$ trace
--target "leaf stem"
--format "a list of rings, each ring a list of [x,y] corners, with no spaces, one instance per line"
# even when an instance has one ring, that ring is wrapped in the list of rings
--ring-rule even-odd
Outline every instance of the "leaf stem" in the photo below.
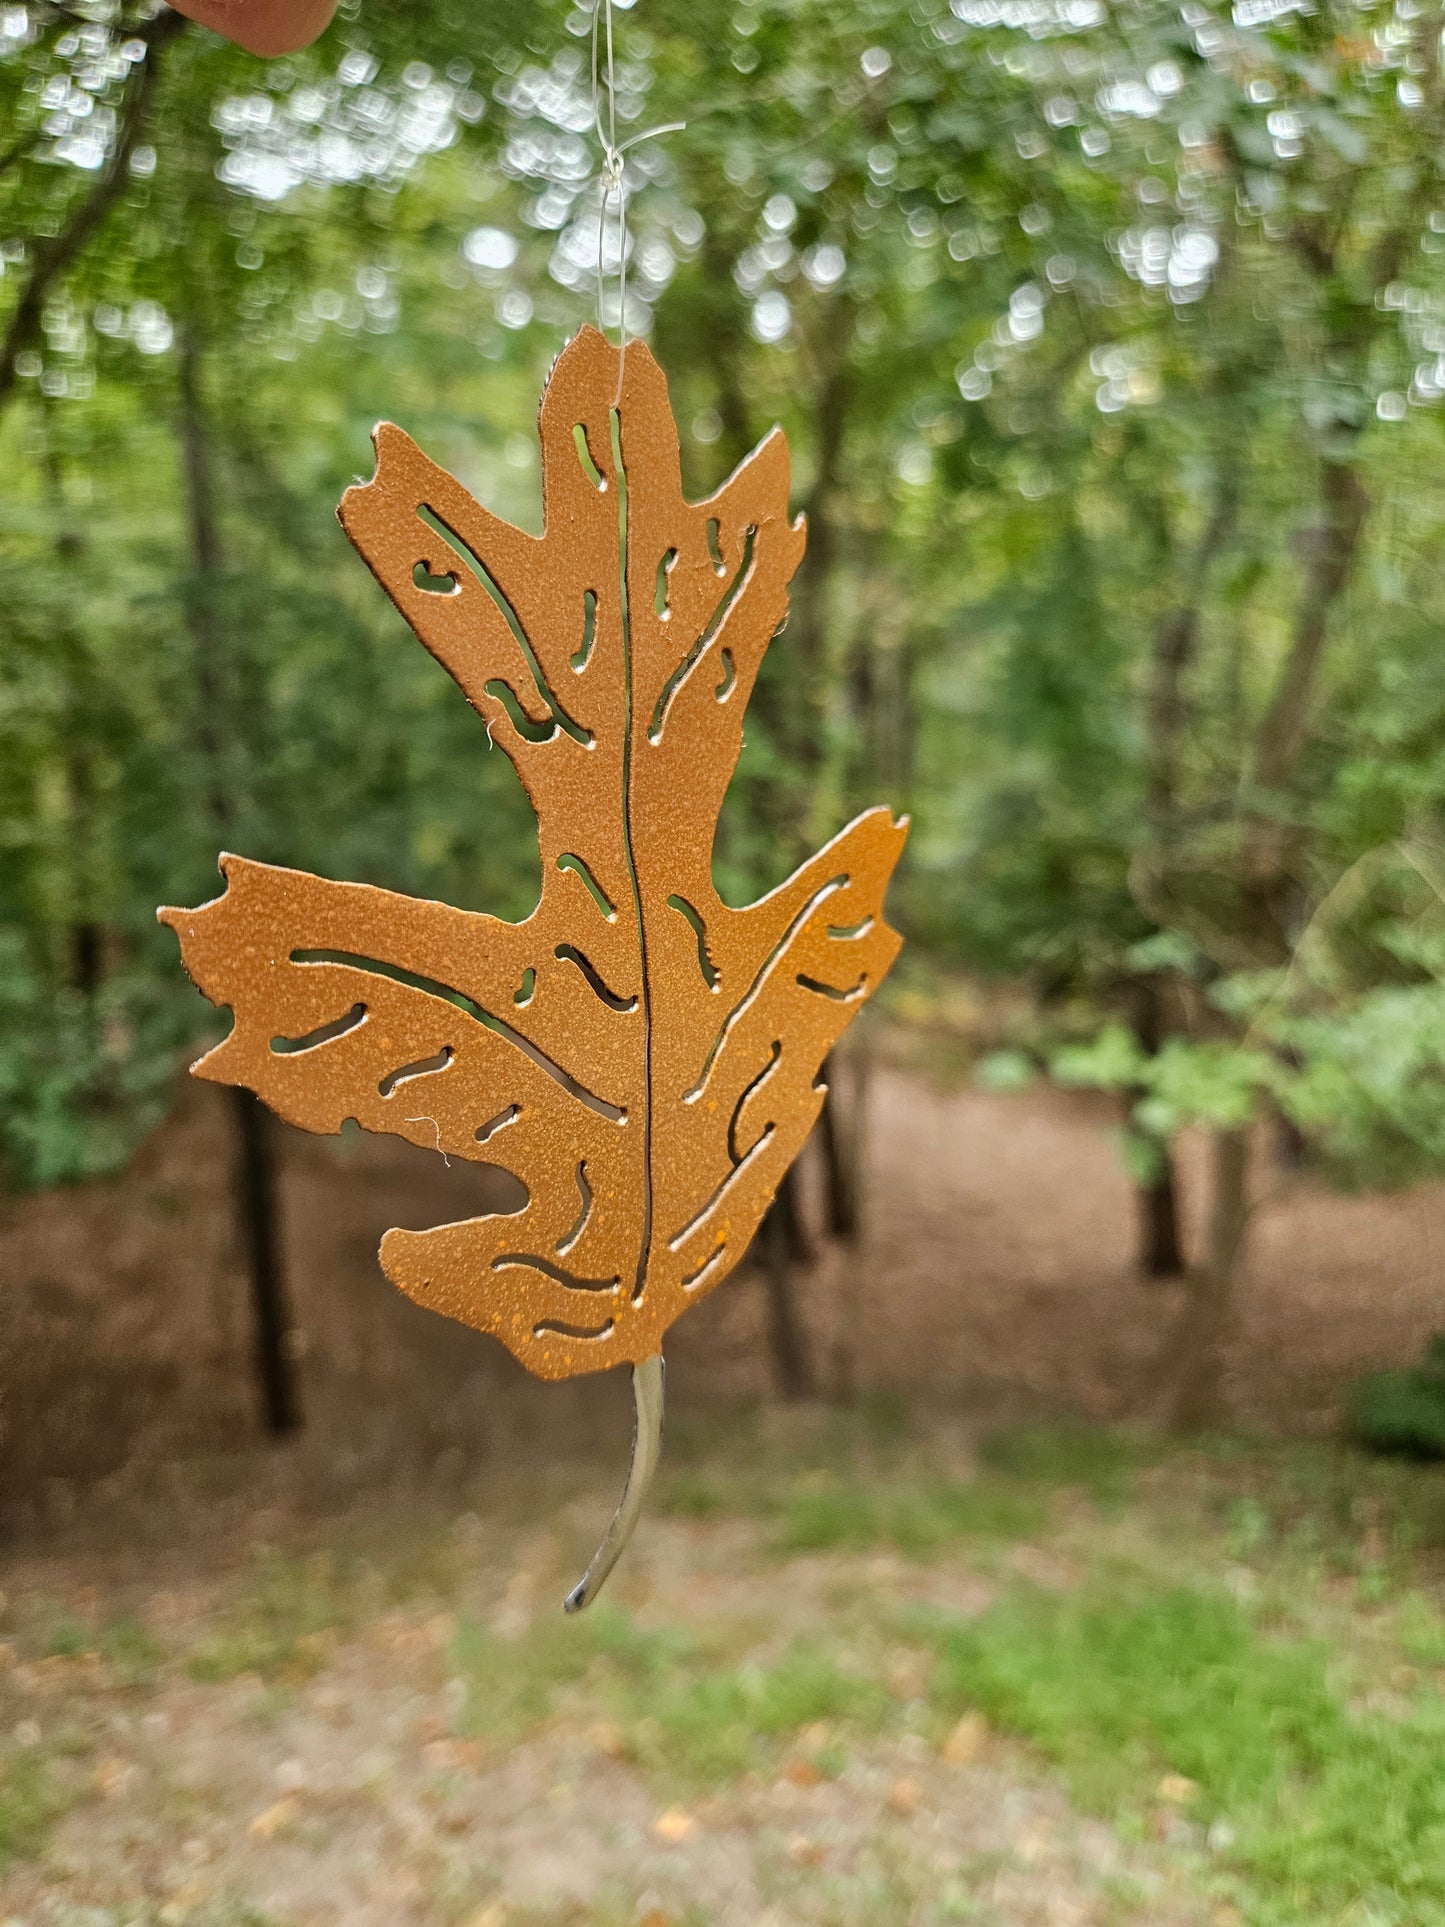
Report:
[[[664,1361],[660,1353],[633,1366],[634,1423],[631,1456],[624,1492],[606,1534],[582,1578],[564,1600],[564,1610],[570,1614],[584,1609],[596,1596],[627,1545],[641,1512],[661,1454],[664,1401]]]

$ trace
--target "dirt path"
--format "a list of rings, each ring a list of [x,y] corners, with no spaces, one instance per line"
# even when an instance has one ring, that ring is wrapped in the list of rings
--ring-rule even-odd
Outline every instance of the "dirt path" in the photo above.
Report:
[[[384,1282],[373,1253],[387,1225],[437,1223],[486,1201],[488,1178],[389,1141],[285,1138],[285,1211],[304,1352],[306,1431],[280,1448],[257,1438],[244,1297],[228,1227],[223,1108],[201,1089],[121,1182],[25,1201],[0,1225],[7,1542],[0,1619],[0,1857],[57,1793],[63,1808],[41,1847],[0,1876],[4,1927],[838,1927],[1240,1927],[1200,1869],[1201,1841],[1163,1810],[1157,1839],[1129,1841],[1082,1816],[1017,1746],[970,1729],[955,1743],[931,1721],[907,1627],[910,1611],[967,1619],[991,1599],[995,1573],[962,1555],[930,1570],[881,1554],[770,1557],[745,1519],[654,1515],[614,1593],[627,1616],[590,1618],[581,1644],[556,1609],[616,1495],[628,1436],[628,1389],[617,1375],[555,1387],[532,1382],[498,1347],[411,1306]],[[1130,1199],[1111,1152],[1107,1107],[1058,1095],[945,1093],[888,1070],[874,1081],[866,1248],[855,1261],[831,1251],[803,1284],[804,1311],[820,1358],[837,1350],[840,1306],[857,1296],[851,1347],[863,1389],[907,1394],[958,1442],[996,1421],[1059,1408],[1115,1417],[1143,1406],[1174,1296],[1130,1275]],[[1265,1204],[1231,1358],[1231,1399],[1241,1420],[1304,1430],[1332,1423],[1343,1386],[1367,1364],[1411,1357],[1444,1314],[1445,1187],[1392,1199],[1342,1199],[1303,1185]],[[722,1410],[769,1397],[761,1290],[741,1275],[680,1324],[668,1349],[675,1450],[692,1421],[717,1434]],[[754,1765],[688,1779],[745,1712]],[[790,1464],[789,1423],[827,1427],[825,1414],[765,1412],[773,1464]],[[822,1629],[844,1683],[824,1692],[812,1668]],[[1069,1569],[1025,1546],[1040,1585]],[[869,1725],[859,1707],[882,1682],[887,1704]]]
[[[1110,1140],[1117,1115],[1107,1102],[1050,1090],[1002,1096],[967,1091],[944,1094],[895,1075],[879,1078],[872,1112],[871,1237],[877,1271],[862,1350],[879,1382],[958,1404],[1016,1410],[1021,1403],[1115,1418],[1148,1411],[1153,1367],[1178,1309],[1179,1289],[1142,1282],[1133,1270],[1134,1204]],[[1235,1421],[1285,1431],[1318,1431],[1336,1424],[1342,1395],[1360,1371],[1416,1358],[1430,1331],[1445,1325],[1445,1185],[1388,1196],[1342,1196],[1311,1180],[1285,1177],[1261,1155],[1251,1257],[1229,1352],[1228,1396]],[[1197,1246],[1206,1197],[1200,1144],[1185,1141],[1182,1152],[1187,1242]]]
[[[171,1498],[195,1492],[212,1508],[332,1508],[368,1491],[455,1479],[480,1462],[624,1447],[627,1393],[616,1377],[542,1387],[494,1345],[407,1303],[381,1277],[374,1251],[386,1226],[433,1224],[497,1201],[485,1169],[452,1166],[394,1139],[320,1140],[283,1130],[289,1260],[301,1328],[306,1434],[280,1451],[257,1439],[246,1304],[229,1224],[223,1108],[210,1091],[191,1089],[182,1112],[151,1142],[125,1179],[21,1201],[0,1222],[0,1276],[5,1280],[0,1365],[4,1516],[12,1530],[148,1531]],[[1047,1090],[1010,1096],[940,1091],[893,1069],[872,1083],[866,1249],[856,1261],[828,1251],[801,1288],[819,1359],[848,1339],[864,1390],[895,1392],[980,1424],[1047,1409],[1117,1417],[1149,1408],[1152,1368],[1178,1306],[1176,1289],[1141,1283],[1131,1272],[1131,1198],[1111,1148],[1108,1105]],[[1254,1255],[1230,1354],[1230,1402],[1240,1422],[1296,1431],[1330,1427],[1347,1384],[1366,1366],[1410,1359],[1445,1318],[1445,1185],[1391,1197],[1348,1198],[1296,1181],[1259,1207]],[[673,1412],[770,1396],[760,1287],[740,1274],[680,1325],[668,1342]],[[1186,1190],[1195,1218],[1202,1188],[1186,1145]],[[859,1308],[852,1332],[839,1332],[851,1288]]]
[[[652,1518],[603,1616],[564,1622],[557,1603],[596,1489],[537,1524],[465,1515],[458,1526],[393,1519],[359,1581],[331,1553],[188,1575],[165,1585],[112,1561],[100,1585],[76,1588],[73,1563],[27,1564],[0,1651],[0,1707],[23,1759],[42,1759],[46,1797],[70,1807],[31,1856],[0,1872],[0,1916],[26,1927],[690,1927],[925,1927],[963,1919],[988,1927],[1209,1927],[1238,1917],[1209,1899],[1186,1854],[1134,1842],[1075,1811],[1057,1785],[975,1716],[939,1724],[926,1705],[928,1658],[895,1630],[909,1610],[979,1611],[992,1587],[963,1560],[923,1569],[885,1553],[770,1558],[744,1521]]]

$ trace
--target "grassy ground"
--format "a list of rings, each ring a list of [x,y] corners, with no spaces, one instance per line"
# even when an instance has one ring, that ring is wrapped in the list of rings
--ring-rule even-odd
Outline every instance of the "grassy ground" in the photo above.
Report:
[[[32,1927],[369,1927],[725,1927],[1206,1923],[1211,1927],[1445,1927],[1445,1473],[1312,1447],[1222,1440],[1183,1445],[1067,1426],[1008,1431],[972,1450],[882,1408],[852,1415],[771,1414],[674,1432],[654,1514],[608,1598],[577,1622],[562,1618],[558,1600],[611,1498],[592,1478],[537,1495],[533,1518],[502,1516],[484,1494],[464,1517],[357,1520],[309,1543],[197,1555],[180,1574],[80,1586],[60,1567],[19,1575],[0,1624],[0,1920]]]

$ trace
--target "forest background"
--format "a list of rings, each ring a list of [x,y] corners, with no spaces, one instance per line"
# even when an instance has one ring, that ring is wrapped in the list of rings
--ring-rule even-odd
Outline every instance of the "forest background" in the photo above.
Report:
[[[595,307],[600,254],[610,323],[650,339],[669,373],[690,488],[711,489],[775,419],[787,427],[811,537],[787,632],[770,653],[722,826],[718,879],[733,901],[773,882],[855,808],[884,796],[916,821],[892,903],[911,947],[890,991],[895,1011],[945,1024],[951,983],[1011,985],[976,1074],[997,1089],[1046,1076],[1119,1093],[1119,1147],[1139,1191],[1142,1269],[1180,1270],[1175,1141],[1190,1126],[1208,1133],[1210,1212],[1171,1366],[1183,1419],[1218,1410],[1222,1334],[1246,1236],[1259,1127],[1340,1184],[1403,1185],[1445,1164],[1445,586],[1437,555],[1445,504],[1445,94],[1438,13],[1424,4],[1058,0],[750,0],[714,15],[667,0],[617,10],[618,116],[626,134],[687,123],[628,152],[628,233],[600,220],[587,9],[560,3],[350,0],[315,48],[265,65],[150,4],[0,6],[0,1173],[12,1193],[120,1169],[174,1097],[177,1069],[206,1023],[153,906],[213,895],[217,847],[518,916],[536,899],[535,825],[513,773],[356,563],[332,516],[378,417],[396,418],[490,505],[532,527],[540,515],[533,405],[550,359]],[[241,1104],[237,1162],[265,1206],[265,1131]]]

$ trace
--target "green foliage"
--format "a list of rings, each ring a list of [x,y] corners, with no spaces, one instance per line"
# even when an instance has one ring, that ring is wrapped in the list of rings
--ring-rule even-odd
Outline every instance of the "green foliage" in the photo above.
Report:
[[[1409,1181],[1440,1167],[1445,1158],[1445,982],[1387,986],[1365,992],[1326,1016],[1306,1016],[1280,1027],[1283,1043],[1294,1052],[1302,1069],[1282,1084],[1281,1095],[1289,1115],[1319,1143],[1344,1173],[1364,1173],[1378,1180]]]
[[[810,1486],[790,1494],[784,1503],[775,1542],[780,1551],[857,1550],[886,1543],[912,1558],[932,1558],[968,1539],[1024,1538],[1043,1524],[1047,1513],[1037,1493],[998,1481],[976,1480],[962,1483],[946,1482],[880,1490],[859,1482]]]
[[[1146,1439],[1079,1423],[1057,1422],[1016,1427],[987,1435],[979,1445],[979,1459],[985,1467],[1019,1481],[1082,1489],[1097,1501],[1118,1504],[1130,1496],[1137,1473],[1155,1451]]]
[[[1437,1334],[1430,1342],[1419,1367],[1370,1373],[1357,1384],[1352,1395],[1350,1417],[1353,1434],[1363,1443],[1378,1451],[1445,1460],[1445,1335]]]
[[[775,418],[787,427],[814,536],[789,628],[767,661],[719,843],[724,893],[751,894],[859,803],[885,795],[917,819],[897,906],[910,937],[952,965],[1024,980],[1059,1024],[1041,1052],[1061,1079],[1130,1094],[1129,1168],[1146,1178],[1182,1124],[1227,1128],[1283,1108],[1342,1179],[1405,1181],[1445,1161],[1445,800],[1441,461],[1444,103],[1428,14],[1337,0],[1252,21],[1224,6],[1049,9],[1037,20],[963,0],[757,0],[717,22],[678,0],[648,0],[618,21],[624,125],[689,124],[631,152],[628,328],[651,333],[671,376],[689,487],[711,488]],[[12,1189],[113,1167],[150,1123],[201,1014],[149,912],[206,889],[219,845],[516,915],[535,897],[535,831],[516,782],[345,548],[331,515],[378,415],[396,416],[500,513],[536,525],[535,393],[564,334],[595,311],[597,239],[585,10],[566,3],[356,0],[315,48],[271,67],[127,0],[86,24],[44,4],[9,11],[0,41],[2,329],[0,672],[0,1165]],[[1018,1089],[1035,1053],[985,1056],[984,1084]],[[1135,1034],[1138,991],[1159,992],[1163,1035]]]
[[[1315,1642],[1271,1637],[1237,1601],[1221,1593],[1140,1586],[1123,1573],[1062,1597],[1021,1586],[972,1624],[943,1630],[938,1637],[940,1691],[954,1706],[976,1706],[1005,1729],[1025,1735],[1062,1767],[1077,1798],[1110,1814],[1142,1809],[1165,1774],[1181,1775],[1197,1789],[1190,1816],[1213,1825],[1222,1864],[1242,1870],[1259,1892],[1248,1918],[1262,1922],[1343,1920],[1364,1897],[1382,1921],[1421,1923],[1445,1921],[1445,1783],[1438,1770],[1445,1718],[1438,1696],[1420,1693],[1392,1712],[1353,1712],[1329,1681],[1326,1652]]]
[[[37,1748],[15,1746],[0,1755],[0,1870],[11,1862],[33,1855],[41,1846],[50,1827],[69,1804],[57,1788],[44,1755]]]
[[[984,1054],[974,1066],[973,1081],[981,1089],[994,1092],[1012,1092],[1026,1089],[1036,1081],[1037,1071],[1031,1059],[1019,1050],[999,1049]]]
[[[1062,1047],[1054,1056],[1051,1066],[1054,1077],[1062,1084],[1114,1090],[1136,1088],[1147,1073],[1148,1060],[1135,1037],[1121,1024],[1108,1024],[1086,1043]]]

